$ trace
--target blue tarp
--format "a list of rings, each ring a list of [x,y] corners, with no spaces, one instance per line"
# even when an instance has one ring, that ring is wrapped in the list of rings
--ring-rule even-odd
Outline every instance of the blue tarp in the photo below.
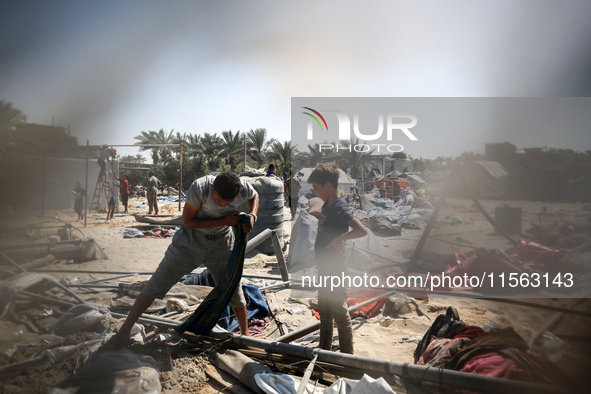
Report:
[[[247,304],[247,318],[249,321],[253,318],[259,318],[261,319],[269,316],[269,310],[266,302],[261,292],[257,287],[248,285],[242,285],[242,286]],[[204,272],[186,275],[181,278],[180,283],[187,285],[197,285],[214,287],[215,285],[213,279],[207,270],[202,271]],[[236,331],[239,327],[238,322],[231,307],[229,305],[222,314],[218,323],[220,326],[231,332]]]

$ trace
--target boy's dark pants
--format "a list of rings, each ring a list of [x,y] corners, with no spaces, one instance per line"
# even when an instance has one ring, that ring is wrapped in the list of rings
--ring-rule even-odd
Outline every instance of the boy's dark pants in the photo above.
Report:
[[[327,350],[331,350],[333,334],[333,318],[337,325],[339,340],[340,352],[353,354],[353,339],[352,326],[346,302],[347,295],[345,287],[335,288],[331,290],[329,280],[329,287],[319,288],[318,295],[318,311],[320,315],[320,339],[319,348]],[[343,257],[340,253],[333,249],[332,251],[324,253],[316,254],[318,269],[319,276],[336,276],[341,277],[346,268],[343,261]]]

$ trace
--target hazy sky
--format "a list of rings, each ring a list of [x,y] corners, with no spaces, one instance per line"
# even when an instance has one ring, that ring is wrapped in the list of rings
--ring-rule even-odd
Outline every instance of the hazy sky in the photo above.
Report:
[[[81,143],[102,144],[131,144],[140,131],[165,129],[188,133],[232,131],[266,127],[271,138],[290,140],[290,97],[591,97],[591,1],[498,0],[490,1],[305,1],[289,2],[259,1],[155,1],[3,0],[0,5],[0,99],[9,101],[26,114],[30,122],[68,126]],[[553,146],[552,134],[539,132],[519,136],[517,147]],[[485,142],[503,142],[506,138],[489,134],[469,137],[474,143],[467,149],[483,153]],[[453,139],[437,146],[446,156],[460,154]],[[434,145],[426,144],[412,155],[434,157]],[[591,149],[591,132],[586,144],[573,138],[571,149]]]

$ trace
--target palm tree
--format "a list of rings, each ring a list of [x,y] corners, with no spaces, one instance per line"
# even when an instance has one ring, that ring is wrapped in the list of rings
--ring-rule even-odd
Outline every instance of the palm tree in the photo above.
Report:
[[[9,132],[13,130],[17,125],[22,124],[26,121],[26,116],[18,109],[13,107],[11,102],[0,100],[0,135],[4,136]]]
[[[141,134],[133,138],[139,140],[134,144],[139,145],[165,145],[174,143],[174,137],[172,137],[173,129],[167,135],[162,128],[158,132],[152,131],[145,132],[141,130]],[[153,162],[155,164],[166,161],[170,155],[171,150],[169,146],[141,146],[139,151],[151,150]]]
[[[221,160],[220,155],[222,142],[220,138],[217,134],[204,133],[204,134],[200,136],[200,141],[201,147],[200,154],[206,157],[207,167],[210,172],[218,169],[221,164]]]
[[[187,157],[193,158],[201,154],[201,140],[199,136],[194,134],[186,133],[181,135],[178,131],[173,139],[173,143],[178,144],[183,146],[183,154]],[[174,146],[174,150],[178,157],[180,153],[180,145],[178,148]]]
[[[158,151],[159,147],[153,146],[144,146],[149,145],[155,144],[154,131],[141,131],[140,135],[134,137],[134,139],[139,140],[134,145],[145,145],[138,148],[142,151],[150,150],[152,152],[151,156],[154,164],[157,164],[159,158]]]
[[[120,162],[129,163],[136,163],[141,164],[145,162],[145,158],[140,154],[136,154],[138,155],[126,155],[119,158]]]
[[[18,109],[13,107],[11,102],[0,100],[0,151],[22,151],[22,153],[31,153],[31,151],[37,152],[40,148],[37,141],[29,137],[25,137],[19,134],[13,133],[17,125],[26,123],[26,116]]]
[[[286,141],[282,143],[276,140],[271,146],[271,150],[268,154],[268,158],[273,161],[280,166],[281,173],[286,172],[288,173],[291,166],[292,160],[296,160],[299,154],[297,151],[296,147],[291,145],[291,141]]]
[[[257,128],[257,129],[249,131],[247,135],[247,144],[248,154],[250,158],[257,162],[258,168],[263,167],[267,159],[266,154],[269,148],[277,140],[273,139],[266,141],[267,132],[265,128]]]
[[[319,163],[331,161],[332,156],[330,152],[322,151],[320,148],[320,144],[317,143],[313,145],[307,145],[308,148],[308,152],[301,153],[302,163],[303,166],[314,167]],[[326,140],[323,144],[329,144]]]
[[[351,141],[344,141],[342,145],[346,148],[350,148],[350,150],[344,148],[339,154],[339,159],[337,159],[341,168],[346,169],[350,169],[350,173],[353,178],[359,178],[361,174],[365,167],[365,159],[370,156],[376,149],[366,152],[359,152],[353,148],[359,145],[359,138],[355,142]]]
[[[230,130],[222,132],[221,147],[221,154],[225,159],[227,164],[229,164],[232,171],[234,171],[237,163],[241,154],[242,148],[242,141],[241,136],[239,130],[235,134]]]

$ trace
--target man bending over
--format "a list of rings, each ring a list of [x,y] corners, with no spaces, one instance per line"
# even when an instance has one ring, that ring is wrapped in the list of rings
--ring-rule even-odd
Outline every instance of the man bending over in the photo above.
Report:
[[[234,234],[231,227],[237,225],[239,221],[237,208],[247,200],[249,207],[251,226],[243,224],[243,229],[246,233],[250,232],[256,220],[259,202],[258,194],[250,184],[241,180],[235,173],[223,172],[216,177],[209,175],[195,180],[187,192],[187,199],[183,212],[183,225],[175,234],[159,266],[135,302],[127,318],[113,339],[114,344],[122,346],[129,342],[132,327],[144,311],[151,305],[155,298],[162,299],[171,287],[185,275],[190,273],[202,264],[207,267],[216,284],[223,278],[232,252],[234,241]],[[240,285],[229,302],[238,320],[242,335],[249,336],[245,298]]]

